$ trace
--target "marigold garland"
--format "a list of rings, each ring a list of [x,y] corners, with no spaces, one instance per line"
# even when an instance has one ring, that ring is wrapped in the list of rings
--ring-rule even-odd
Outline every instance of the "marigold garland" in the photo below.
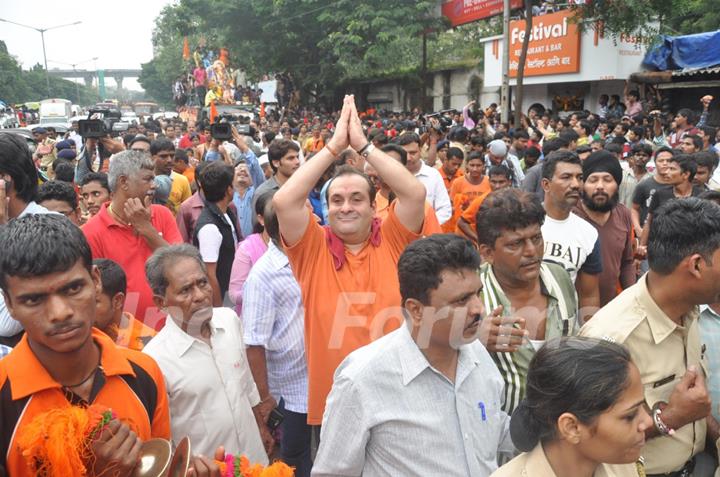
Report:
[[[247,457],[243,455],[239,456],[227,454],[224,461],[214,461],[218,466],[223,477],[294,477],[294,469],[281,461],[277,461],[267,467],[257,464],[251,465]]]
[[[67,407],[51,409],[38,415],[30,422],[22,427],[18,433],[17,444],[33,475],[42,475],[48,477],[74,477],[87,475],[87,463],[91,461],[92,453],[89,442],[115,417],[111,410],[95,405],[86,408],[69,405]]]

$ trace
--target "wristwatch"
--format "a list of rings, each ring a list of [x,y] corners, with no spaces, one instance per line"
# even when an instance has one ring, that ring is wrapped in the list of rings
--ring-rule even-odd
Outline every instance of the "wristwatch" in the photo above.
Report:
[[[365,146],[359,151],[358,151],[361,156],[367,159],[371,152],[375,150],[377,148],[370,142]]]

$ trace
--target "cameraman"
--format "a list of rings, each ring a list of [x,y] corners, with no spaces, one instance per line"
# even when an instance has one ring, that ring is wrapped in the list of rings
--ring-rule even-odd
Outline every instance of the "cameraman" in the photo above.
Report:
[[[81,183],[85,176],[91,172],[100,172],[107,173],[109,166],[109,159],[112,155],[122,151],[125,149],[124,145],[120,142],[114,140],[107,134],[100,138],[95,138],[91,137],[83,138],[83,146],[80,152],[75,174],[75,183]]]
[[[226,163],[233,165],[240,159],[244,159],[247,166],[254,185],[256,188],[265,181],[265,175],[254,152],[247,144],[247,140],[252,138],[253,131],[252,127],[248,129],[246,135],[240,133],[235,125],[230,124],[230,138],[225,134],[215,134],[207,156],[204,160],[212,160],[210,153],[215,147],[219,151]],[[211,129],[211,134],[213,133],[213,129]]]

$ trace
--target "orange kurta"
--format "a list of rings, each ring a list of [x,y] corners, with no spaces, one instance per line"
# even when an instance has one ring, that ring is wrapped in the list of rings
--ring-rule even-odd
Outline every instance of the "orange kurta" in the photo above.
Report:
[[[402,323],[401,302],[397,272],[397,262],[405,247],[420,236],[406,229],[397,218],[392,204],[380,228],[381,240],[377,247],[368,241],[362,250],[354,254],[345,249],[345,262],[337,271],[327,242],[325,230],[310,215],[307,228],[302,238],[296,244],[285,248],[294,274],[300,284],[305,312],[305,341],[308,370],[308,425],[321,425],[326,399],[333,384],[333,374],[344,358],[351,352],[395,329]]]
[[[425,217],[421,234],[423,236],[428,236],[437,233],[443,233],[441,226],[437,218],[435,211],[430,203],[426,201],[425,204]],[[387,198],[386,198],[379,193],[376,196],[376,217],[380,218],[383,222],[387,219],[389,211],[390,205]]]

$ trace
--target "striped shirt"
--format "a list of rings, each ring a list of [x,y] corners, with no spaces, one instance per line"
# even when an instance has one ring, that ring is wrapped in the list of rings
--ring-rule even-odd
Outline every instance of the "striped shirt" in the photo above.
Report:
[[[266,252],[256,263],[251,270],[244,287],[242,312],[244,331],[244,340],[247,346],[263,346],[266,350],[267,374],[270,393],[278,402],[282,397],[285,402],[285,408],[296,413],[307,413],[307,401],[308,391],[304,339],[304,312],[300,287],[293,274],[287,256],[271,241]]]
[[[546,319],[545,340],[561,336],[575,335],[577,331],[577,299],[574,286],[567,271],[560,265],[549,263],[542,263],[540,270],[540,283],[541,293],[547,297],[548,303]],[[505,383],[503,411],[511,414],[525,395],[526,378],[530,362],[536,351],[531,342],[527,341],[516,352],[505,352],[489,353],[498,367]],[[486,263],[481,266],[480,275],[483,286],[483,295],[484,305],[488,313],[499,306],[503,305],[503,316],[512,315],[514,311],[509,300],[500,286],[490,266]]]

